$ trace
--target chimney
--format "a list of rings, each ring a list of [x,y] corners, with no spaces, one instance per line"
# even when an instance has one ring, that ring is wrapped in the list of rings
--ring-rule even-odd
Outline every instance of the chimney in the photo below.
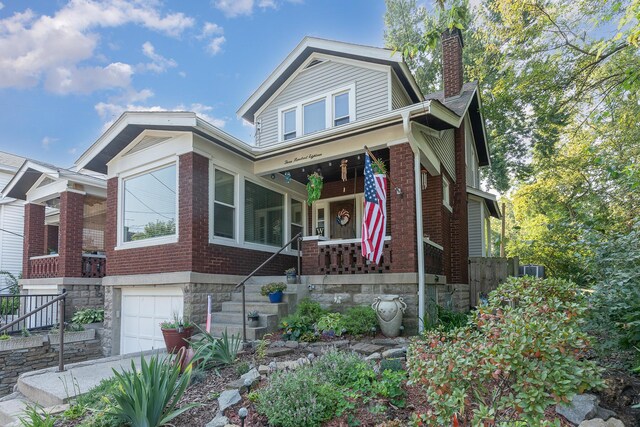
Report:
[[[444,97],[447,98],[459,95],[462,89],[463,81],[463,74],[462,55],[463,43],[461,31],[456,28],[442,32],[442,57],[443,75]]]

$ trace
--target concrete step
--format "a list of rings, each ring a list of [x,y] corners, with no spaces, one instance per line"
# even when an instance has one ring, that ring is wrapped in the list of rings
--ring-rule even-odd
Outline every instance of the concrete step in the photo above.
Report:
[[[280,303],[258,302],[252,302],[248,301],[246,304],[246,312],[257,310],[261,314],[275,314],[281,317],[288,315],[289,311],[289,304],[284,302]],[[230,301],[222,302],[222,312],[233,313],[242,313],[242,302]]]
[[[212,324],[220,323],[227,324],[235,324],[242,325],[242,313],[222,312],[212,313]],[[259,326],[263,326],[268,328],[273,329],[277,328],[279,321],[279,317],[275,314],[260,314]]]
[[[259,291],[256,292],[252,290],[247,289],[245,296],[247,302],[269,302],[268,296],[262,296]],[[297,296],[295,292],[283,292],[283,298],[282,302],[286,302],[289,303],[292,299],[295,300]],[[242,292],[235,292],[231,294],[232,298],[231,300],[237,302],[242,302]]]
[[[243,332],[243,328],[242,324],[228,323],[213,323],[211,326],[211,335],[215,337],[221,337],[226,330],[227,336],[236,335],[242,338]],[[254,328],[246,327],[247,340],[251,341],[260,339],[269,332],[266,327],[260,327]]]
[[[28,404],[32,403],[19,393],[12,393],[16,396],[11,399],[4,400],[0,402],[0,426],[6,426],[10,425],[19,421],[19,417],[21,417]]]

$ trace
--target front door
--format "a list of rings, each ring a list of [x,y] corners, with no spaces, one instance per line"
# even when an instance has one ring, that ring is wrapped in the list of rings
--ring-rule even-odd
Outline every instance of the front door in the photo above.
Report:
[[[348,200],[336,201],[330,203],[330,215],[329,219],[330,227],[330,239],[354,239],[357,237],[355,213],[355,199],[350,199]]]

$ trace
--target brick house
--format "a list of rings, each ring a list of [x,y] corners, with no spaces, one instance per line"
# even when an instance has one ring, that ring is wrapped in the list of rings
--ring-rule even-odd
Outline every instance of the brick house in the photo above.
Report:
[[[189,112],[125,112],[76,162],[72,171],[37,168],[40,172],[20,175],[3,190],[12,197],[25,199],[24,289],[37,289],[55,284],[69,289],[96,284],[105,306],[104,352],[112,355],[163,346],[158,323],[175,312],[204,323],[208,295],[213,297],[214,321],[228,328],[238,326],[239,301],[235,285],[300,231],[304,240],[293,243],[264,268],[249,286],[283,278],[283,270],[301,264],[300,284],[289,286],[288,303],[260,315],[262,323],[253,336],[268,330],[296,299],[306,295],[338,310],[353,304],[370,304],[376,295],[387,293],[402,295],[409,306],[404,321],[407,332],[415,332],[434,300],[450,297],[460,309],[468,308],[468,256],[490,256],[488,217],[500,215],[494,196],[480,189],[479,169],[490,165],[480,97],[475,83],[462,83],[462,38],[457,30],[443,36],[444,92],[423,96],[401,55],[390,50],[306,37],[238,110],[238,115],[255,126],[255,141],[246,144]],[[386,163],[389,177],[387,235],[380,265],[368,263],[359,255],[363,200],[363,170],[365,146]],[[44,205],[58,199],[58,254],[44,254],[49,236],[56,234],[44,217]],[[325,179],[321,198],[307,207],[306,177],[316,171]],[[91,224],[102,231],[102,251],[87,244]],[[87,204],[103,204],[102,226],[90,221]],[[348,223],[339,225],[336,213],[346,210],[351,215]],[[346,163],[346,178],[340,165]]]

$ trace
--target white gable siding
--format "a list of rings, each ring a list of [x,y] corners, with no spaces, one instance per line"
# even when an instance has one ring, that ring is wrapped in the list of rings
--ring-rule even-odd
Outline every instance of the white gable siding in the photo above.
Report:
[[[410,105],[411,101],[399,81],[394,72],[391,76],[392,84],[392,107],[394,110]]]
[[[23,239],[20,237],[7,232],[7,230],[23,236],[24,208],[21,203],[16,201],[12,203],[0,206],[0,270],[8,271],[17,276],[22,270],[22,257]]]
[[[482,212],[483,206],[482,202],[470,198],[468,201],[468,229],[469,251],[469,257],[479,257],[484,256],[483,251],[483,225]]]
[[[256,137],[256,143],[261,146],[279,142],[278,127],[278,109],[302,101],[312,98],[317,95],[322,95],[339,88],[355,83],[356,97],[355,101],[356,121],[389,110],[388,92],[388,72],[353,65],[329,60],[302,72],[293,79],[284,90],[276,96],[256,118],[256,122],[260,120],[260,131]]]

